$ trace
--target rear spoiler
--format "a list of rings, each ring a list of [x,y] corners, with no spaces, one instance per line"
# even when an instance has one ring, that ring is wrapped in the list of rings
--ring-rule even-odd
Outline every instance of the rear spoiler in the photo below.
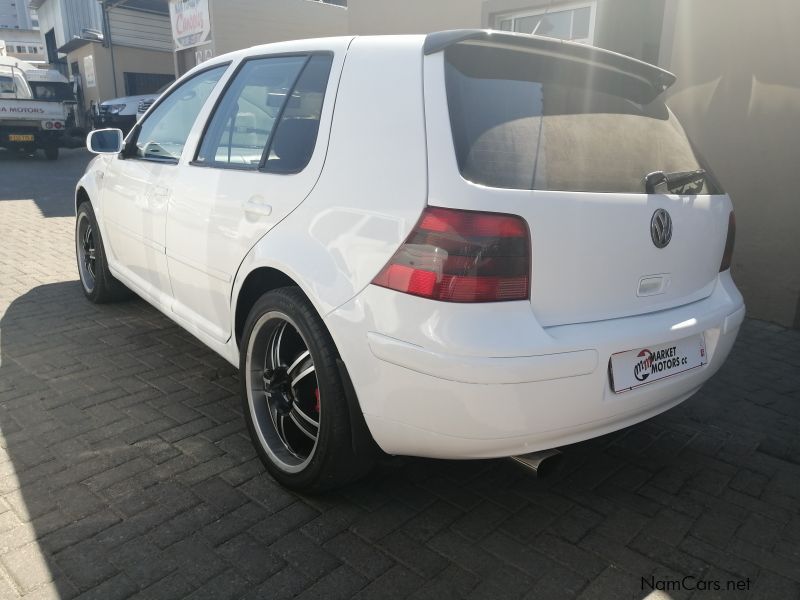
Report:
[[[439,52],[453,45],[464,42],[472,42],[493,47],[515,48],[555,54],[565,58],[599,64],[625,73],[639,79],[651,87],[654,97],[662,93],[676,81],[676,76],[670,72],[645,62],[611,51],[583,44],[547,37],[491,30],[471,29],[463,29],[437,32],[427,35],[424,44],[424,54],[429,55]]]

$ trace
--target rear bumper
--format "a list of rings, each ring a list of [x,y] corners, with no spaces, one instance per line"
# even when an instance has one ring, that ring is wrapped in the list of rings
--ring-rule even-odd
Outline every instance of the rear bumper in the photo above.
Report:
[[[672,407],[689,397],[720,368],[729,353],[744,317],[743,301],[728,273],[722,273],[710,297],[682,307],[628,318],[547,328],[539,327],[528,303],[459,306],[432,302],[371,286],[346,305],[328,315],[326,321],[348,367],[368,425],[377,443],[388,453],[449,458],[478,458],[504,456],[550,448],[598,436],[639,422]],[[707,365],[618,395],[611,390],[608,374],[609,356],[618,352],[677,340],[703,332],[708,356]]]

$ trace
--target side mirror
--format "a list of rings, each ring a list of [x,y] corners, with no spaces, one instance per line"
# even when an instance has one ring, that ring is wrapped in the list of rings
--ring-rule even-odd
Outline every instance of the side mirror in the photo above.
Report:
[[[94,154],[117,154],[121,152],[123,148],[123,132],[118,129],[102,129],[92,131],[88,134],[86,142],[87,149]]]

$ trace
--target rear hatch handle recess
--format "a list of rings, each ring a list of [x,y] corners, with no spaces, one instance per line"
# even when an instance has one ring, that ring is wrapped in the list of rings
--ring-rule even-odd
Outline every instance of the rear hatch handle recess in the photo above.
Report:
[[[705,183],[706,177],[706,171],[702,169],[691,171],[665,173],[664,171],[657,171],[649,173],[644,180],[646,194],[653,194],[666,192],[681,195],[695,195],[701,192]]]

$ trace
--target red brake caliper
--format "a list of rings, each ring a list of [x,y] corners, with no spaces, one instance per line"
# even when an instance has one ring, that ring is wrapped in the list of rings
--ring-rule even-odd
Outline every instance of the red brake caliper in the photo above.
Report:
[[[319,388],[315,388],[315,395],[316,401],[315,406],[315,410],[318,414],[320,411],[320,395]]]

